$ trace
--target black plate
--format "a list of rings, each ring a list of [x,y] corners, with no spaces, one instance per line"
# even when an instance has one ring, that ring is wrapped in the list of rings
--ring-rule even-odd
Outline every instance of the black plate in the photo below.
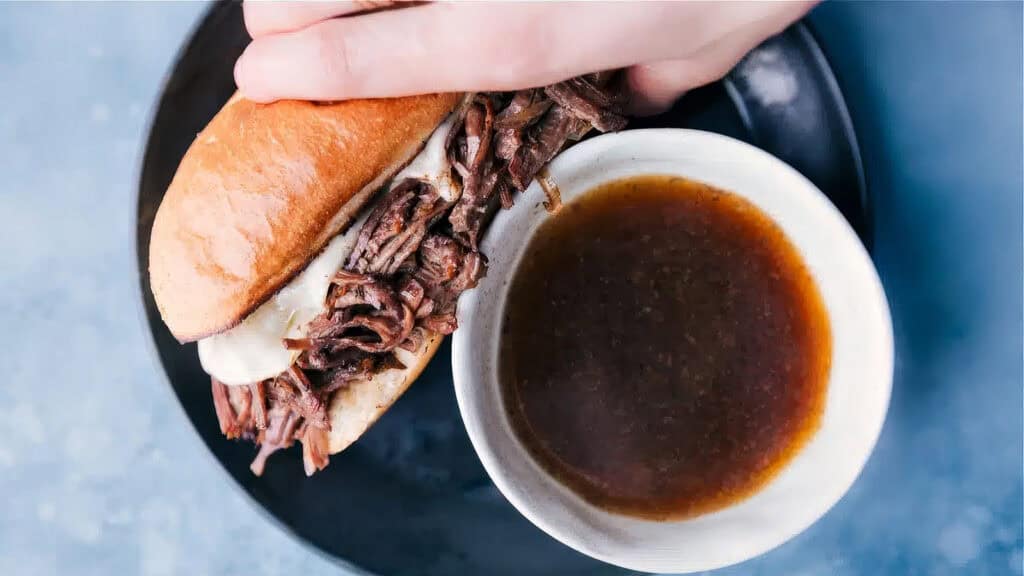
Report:
[[[328,468],[311,479],[304,478],[298,449],[273,457],[263,478],[253,477],[247,468],[254,454],[253,445],[227,441],[220,435],[210,396],[209,381],[199,365],[194,345],[179,346],[161,321],[148,284],[148,246],[153,217],[180,159],[196,135],[234,91],[232,65],[248,41],[238,3],[214,4],[180,55],[162,95],[145,152],[138,198],[137,247],[140,293],[157,354],[169,381],[191,422],[215,457],[246,493],[293,534],[331,556],[381,574],[620,574],[621,570],[584,557],[553,540],[520,516],[495,489],[478,461],[463,428],[453,393],[449,347],[444,345],[417,383],[354,447],[332,458]],[[633,127],[693,127],[727,134],[757,145],[794,166],[828,194],[866,241],[867,205],[859,153],[843,100],[827,63],[807,28],[798,24],[755,50],[725,81],[689,93],[670,113],[634,122]]]

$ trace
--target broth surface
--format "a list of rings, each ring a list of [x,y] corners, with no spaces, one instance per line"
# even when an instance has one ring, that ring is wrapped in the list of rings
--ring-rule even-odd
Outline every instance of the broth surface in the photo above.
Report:
[[[571,202],[544,223],[532,239],[510,285],[500,344],[499,375],[506,412],[518,438],[543,468],[584,499],[607,510],[652,519],[679,519],[717,510],[751,495],[768,482],[817,431],[824,408],[831,353],[831,334],[823,301],[797,250],[769,217],[743,197],[675,176],[641,176],[604,184]]]

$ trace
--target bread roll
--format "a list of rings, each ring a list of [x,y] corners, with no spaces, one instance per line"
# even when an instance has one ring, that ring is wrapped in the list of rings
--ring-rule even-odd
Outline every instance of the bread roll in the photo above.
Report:
[[[149,254],[151,287],[161,315],[174,336],[185,343],[233,328],[306,266],[333,236],[344,230],[377,189],[409,162],[462,97],[457,94],[439,94],[392,99],[357,100],[334,103],[283,101],[261,105],[235,96],[196,138],[185,155],[154,219]]]

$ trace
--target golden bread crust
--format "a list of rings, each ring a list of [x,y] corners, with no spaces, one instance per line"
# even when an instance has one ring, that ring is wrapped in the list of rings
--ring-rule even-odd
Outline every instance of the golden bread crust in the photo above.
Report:
[[[262,105],[234,96],[197,137],[185,155],[157,213],[150,242],[150,276],[153,293],[163,319],[177,339],[185,343],[223,331],[238,324],[306,266],[335,234],[341,232],[380,186],[410,161],[462,97],[457,94],[439,94],[392,99],[357,100],[334,103],[283,101]]]

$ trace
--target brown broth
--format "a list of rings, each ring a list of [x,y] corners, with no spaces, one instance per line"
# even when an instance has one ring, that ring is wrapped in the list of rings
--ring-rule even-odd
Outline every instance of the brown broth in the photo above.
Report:
[[[516,435],[542,467],[585,500],[610,511],[653,519],[678,519],[715,511],[752,495],[778,473],[816,432],[824,409],[831,354],[831,334],[823,301],[797,250],[768,216],[740,196],[674,176],[641,176],[604,184],[567,204],[535,233],[511,284],[502,330],[499,370],[504,406]]]

